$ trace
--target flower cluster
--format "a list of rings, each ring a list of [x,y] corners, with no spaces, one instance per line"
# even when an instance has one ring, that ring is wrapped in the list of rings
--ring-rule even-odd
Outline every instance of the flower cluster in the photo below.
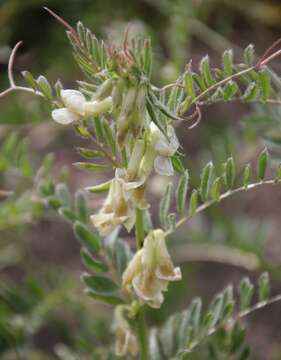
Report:
[[[177,267],[175,268],[172,262],[168,251],[166,245],[164,232],[160,229],[151,231],[145,239],[143,247],[135,255],[130,262],[122,277],[122,286],[125,292],[130,292],[133,290],[138,297],[145,303],[154,308],[159,308],[164,300],[162,292],[166,290],[168,285],[169,281],[176,281],[181,279],[181,270]]]
[[[99,213],[91,216],[91,219],[95,227],[99,230],[100,234],[105,235],[113,231],[116,226],[123,224],[129,232],[135,224],[135,214],[136,208],[144,209],[148,207],[144,195],[147,178],[150,174],[154,165],[155,170],[160,174],[169,176],[173,174],[173,169],[170,157],[174,154],[178,147],[178,141],[172,127],[168,127],[168,139],[164,136],[158,128],[150,126],[154,129],[150,132],[145,146],[143,139],[136,141],[127,168],[117,168],[115,172],[115,177],[112,181],[107,199]]]

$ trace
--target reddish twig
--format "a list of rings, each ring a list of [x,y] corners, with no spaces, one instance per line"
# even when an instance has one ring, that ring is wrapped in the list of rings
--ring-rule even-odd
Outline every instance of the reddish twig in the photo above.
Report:
[[[271,52],[275,48],[280,44],[281,44],[281,38],[280,38],[274,42],[271,46],[266,49],[266,50],[259,60],[257,64],[258,68],[259,67],[263,65],[264,65],[264,61],[268,60],[270,58],[268,57]],[[272,56],[271,54],[270,59]]]

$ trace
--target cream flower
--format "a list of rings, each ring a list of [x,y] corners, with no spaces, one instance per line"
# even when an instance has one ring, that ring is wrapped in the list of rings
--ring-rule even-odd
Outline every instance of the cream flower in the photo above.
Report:
[[[115,346],[115,354],[118,356],[124,356],[130,354],[134,356],[138,354],[138,345],[136,337],[133,333],[131,329],[129,324],[124,315],[124,311],[126,310],[126,306],[120,305],[115,308],[114,318],[115,322],[116,341]]]
[[[107,198],[104,204],[99,213],[91,216],[91,220],[93,224],[98,230],[101,235],[107,235],[114,230],[117,225],[123,224],[129,232],[134,225],[135,221],[135,211],[130,206],[127,200],[125,199],[123,190],[120,183],[115,179],[113,179],[110,188]]]
[[[64,90],[61,90],[61,98],[65,108],[56,109],[52,111],[52,118],[57,122],[64,125],[69,124],[79,119],[84,116],[97,116],[102,114],[110,110],[112,106],[112,98],[108,97],[100,101],[87,101],[83,94],[77,90],[68,89]]]
[[[161,175],[172,176],[174,172],[172,163],[170,157],[175,154],[179,146],[179,142],[176,135],[174,128],[170,125],[167,126],[167,132],[166,136],[162,133],[160,129],[153,123],[151,123],[150,128],[151,132],[152,142],[154,144],[154,148],[157,154],[154,163],[154,167],[156,172]]]
[[[166,246],[165,237],[164,233],[160,228],[149,233],[145,239],[143,248],[138,251],[130,262],[122,277],[122,287],[127,293],[132,287],[134,291],[139,298],[153,308],[159,308],[161,305],[164,299],[162,292],[167,290],[168,282],[171,281],[176,281],[181,279],[181,270],[177,266],[175,269]]]

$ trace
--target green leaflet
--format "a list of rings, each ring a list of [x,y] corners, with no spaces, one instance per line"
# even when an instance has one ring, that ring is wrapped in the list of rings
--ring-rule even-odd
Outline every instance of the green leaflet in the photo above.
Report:
[[[191,97],[191,99],[195,98],[196,96],[196,95],[193,82],[193,78],[191,68],[189,65],[189,69],[185,72],[184,77],[184,82],[185,88],[187,95]]]
[[[64,183],[58,183],[55,188],[55,194],[57,197],[61,202],[63,204],[69,207],[71,207],[71,195],[69,190],[66,184]]]
[[[254,293],[254,287],[249,278],[245,278],[241,281],[240,286],[240,307],[241,311],[243,311],[247,309],[251,304]]]
[[[190,201],[189,212],[190,216],[194,216],[196,213],[197,208],[198,204],[198,192],[195,188],[192,192],[190,199]]]
[[[228,81],[230,82],[227,82],[223,89],[223,93],[224,101],[229,101],[236,95],[239,90],[239,88],[236,82],[232,81]]]
[[[86,188],[85,190],[92,193],[100,193],[107,192],[110,188],[111,182],[113,181],[109,180],[111,181],[108,181],[104,183],[97,185],[91,186]]]
[[[271,88],[271,81],[270,76],[267,70],[268,69],[263,69],[259,71],[259,78],[261,86],[262,92],[262,98],[265,102],[270,96]]]
[[[187,170],[181,175],[181,176],[179,180],[178,185],[176,192],[176,204],[178,212],[181,213],[184,211],[186,201],[186,197],[188,188],[189,178],[189,174]]]
[[[112,170],[113,169],[111,165],[105,165],[92,163],[84,162],[77,162],[73,164],[73,165],[82,170],[88,171],[90,172],[103,171]]]
[[[85,223],[88,221],[88,211],[86,199],[85,195],[83,190],[78,190],[75,194],[75,209],[78,216],[81,221]]]
[[[84,273],[81,277],[82,280],[85,284],[91,291],[94,294],[102,296],[108,296],[113,295],[117,293],[120,287],[109,278],[101,276],[91,275]]]
[[[83,246],[80,253],[83,263],[88,270],[94,272],[106,272],[109,270],[108,266],[104,263],[93,258],[93,257],[89,251],[85,248]]]
[[[200,185],[199,187],[200,191],[200,195],[203,202],[207,200],[209,193],[212,175],[213,173],[213,169],[214,167],[212,162],[209,162],[203,169],[201,174],[200,181]]]
[[[233,72],[233,50],[231,49],[225,50],[222,56],[222,59],[224,71],[225,76],[231,76]]]
[[[73,223],[77,220],[78,220],[76,213],[71,209],[67,207],[63,206],[58,209],[59,214],[64,217],[64,219],[72,224]]]
[[[243,185],[245,189],[246,191],[248,187],[248,185],[249,185],[252,174],[252,169],[250,164],[247,164],[244,169],[243,180]]]
[[[266,173],[267,166],[268,162],[268,157],[269,157],[267,149],[265,148],[261,153],[259,156],[258,161],[258,166],[257,170],[258,178],[262,181],[264,180]]]
[[[52,101],[53,98],[52,93],[52,89],[48,81],[45,77],[41,75],[41,77],[40,75],[36,81],[39,89],[48,100]]]
[[[28,71],[22,71],[22,75],[29,86],[36,91],[37,89],[38,91],[38,84],[37,84],[35,79],[32,74]]]
[[[216,178],[211,187],[211,196],[214,201],[218,202],[220,199],[221,183],[221,178]]]
[[[266,301],[269,299],[270,293],[270,289],[269,276],[267,272],[265,272],[259,277],[258,282],[258,291],[259,301],[262,302]]]
[[[207,55],[201,60],[200,65],[200,70],[201,74],[204,79],[204,81],[207,86],[208,87],[214,84],[215,82],[211,72],[209,56]]]
[[[99,252],[99,251],[101,247],[101,241],[99,237],[95,232],[91,231],[90,231],[88,227],[82,223],[78,221],[76,221],[73,228],[76,237],[82,245],[86,247],[89,250],[95,252]]]
[[[169,183],[167,187],[166,188],[164,195],[161,200],[160,202],[159,211],[159,216],[161,224],[165,230],[168,226],[168,222],[167,220],[170,208],[172,195],[172,183]]]
[[[82,147],[78,147],[77,150],[78,153],[82,156],[87,159],[91,159],[93,158],[100,157],[102,154],[98,151]]]
[[[244,61],[249,67],[253,66],[255,58],[255,56],[254,45],[250,44],[251,45],[248,45],[244,51]]]
[[[233,187],[235,178],[235,167],[233,157],[229,157],[231,158],[228,158],[225,164],[223,165],[224,171],[223,178],[224,176],[224,182],[227,188],[227,189],[231,189]]]
[[[117,306],[115,305],[123,304],[124,302],[124,300],[123,300],[117,296],[111,295],[106,296],[98,294],[90,289],[84,289],[85,293],[99,303],[105,303],[107,304]]]

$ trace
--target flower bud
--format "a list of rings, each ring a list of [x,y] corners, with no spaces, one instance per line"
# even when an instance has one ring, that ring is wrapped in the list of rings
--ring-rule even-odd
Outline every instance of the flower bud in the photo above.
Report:
[[[123,79],[121,78],[119,78],[113,88],[112,95],[113,102],[113,106],[114,110],[119,109],[121,108],[123,95],[125,86],[125,83]]]
[[[113,79],[107,79],[98,89],[98,90],[94,96],[93,99],[94,100],[100,101],[112,95],[113,83]]]
[[[127,169],[128,175],[131,178],[129,179],[134,179],[137,174],[141,160],[143,156],[144,152],[144,144],[143,140],[137,140],[136,144],[135,142],[134,148],[129,161]]]
[[[136,112],[135,105],[136,98],[137,94],[137,89],[135,86],[131,86],[123,97],[123,100],[119,116],[117,120],[117,136],[120,147],[123,147],[127,137],[131,123],[133,122],[134,116],[134,112]]]

